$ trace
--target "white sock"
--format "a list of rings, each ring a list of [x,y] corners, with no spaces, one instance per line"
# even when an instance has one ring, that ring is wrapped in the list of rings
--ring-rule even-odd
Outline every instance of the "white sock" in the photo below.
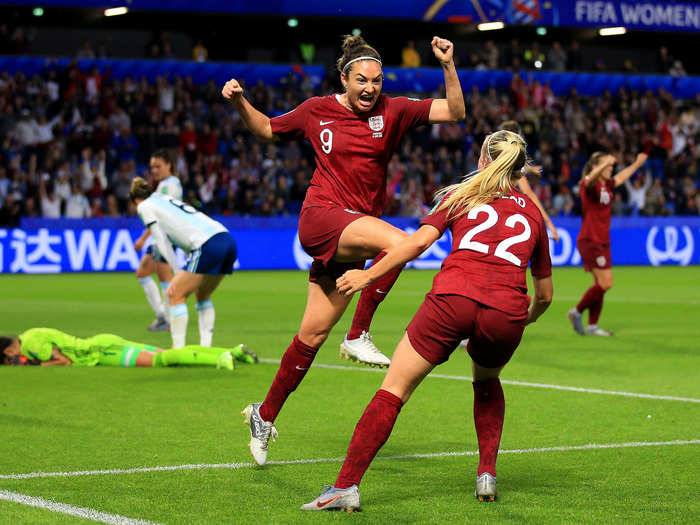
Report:
[[[185,344],[188,320],[188,314],[187,305],[183,303],[170,308],[170,323],[172,342],[175,349],[184,347]]]
[[[149,304],[153,310],[157,318],[162,319],[167,319],[159,291],[157,286],[151,277],[144,278],[139,278],[138,280],[143,289]]]
[[[170,318],[170,307],[169,300],[166,291],[171,282],[162,282],[161,280],[160,285],[162,293],[162,302],[165,315],[165,319]]]
[[[211,347],[215,321],[215,311],[211,299],[208,299],[195,304],[198,314],[200,341],[200,346]]]

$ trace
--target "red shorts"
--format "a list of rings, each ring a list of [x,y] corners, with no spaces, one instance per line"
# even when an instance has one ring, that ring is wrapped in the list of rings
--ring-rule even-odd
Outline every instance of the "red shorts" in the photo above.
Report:
[[[577,242],[577,246],[583,262],[585,271],[590,271],[595,268],[604,269],[611,268],[611,260],[610,243],[602,244],[586,239],[579,239]]]
[[[467,350],[471,358],[479,365],[486,368],[496,368],[504,366],[510,359],[521,339],[525,326],[525,318],[515,318],[505,313],[477,302],[467,297],[456,295],[436,295],[431,292],[427,294],[425,299],[406,329],[411,345],[421,356],[434,365],[439,365],[447,360],[462,339],[469,338]]]
[[[309,281],[315,282],[325,275],[335,280],[348,270],[364,268],[365,260],[347,263],[342,263],[332,260],[337,250],[340,237],[343,231],[349,224],[367,215],[359,212],[349,211],[337,206],[330,207],[318,206],[309,206],[302,209],[299,218],[299,240],[304,249],[314,260],[310,269]]]

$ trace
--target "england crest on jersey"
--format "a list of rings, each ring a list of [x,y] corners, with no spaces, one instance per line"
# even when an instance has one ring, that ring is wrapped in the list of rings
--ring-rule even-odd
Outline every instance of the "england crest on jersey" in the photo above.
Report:
[[[368,122],[369,126],[372,131],[378,131],[382,130],[384,126],[383,118],[382,114],[378,116],[373,116],[368,118]]]

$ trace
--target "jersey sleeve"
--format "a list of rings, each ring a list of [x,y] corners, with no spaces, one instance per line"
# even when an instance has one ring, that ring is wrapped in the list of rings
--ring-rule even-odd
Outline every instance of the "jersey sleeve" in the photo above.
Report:
[[[400,129],[402,133],[412,128],[429,123],[429,115],[433,100],[432,98],[422,100],[404,97],[397,97],[392,100],[392,106],[394,111],[398,117]]]
[[[142,221],[146,227],[157,222],[157,217],[154,209],[152,205],[147,200],[143,200],[137,207],[137,212]]]
[[[540,217],[538,224],[539,235],[531,257],[531,272],[533,276],[540,278],[545,278],[552,275],[550,254],[549,247],[549,240],[544,222]]]
[[[45,361],[51,360],[53,346],[51,342],[47,337],[43,337],[39,330],[35,329],[30,329],[19,336],[21,344],[21,354],[28,358],[36,360]]]
[[[271,119],[270,122],[272,133],[282,140],[290,140],[301,139],[305,137],[305,133],[308,113],[310,108],[314,103],[315,97],[305,101],[292,111]]]
[[[430,225],[436,228],[442,234],[448,229],[452,221],[448,217],[449,209],[447,208],[437,211],[438,208],[444,199],[435,205],[429,214],[422,219],[420,226],[426,225]]]

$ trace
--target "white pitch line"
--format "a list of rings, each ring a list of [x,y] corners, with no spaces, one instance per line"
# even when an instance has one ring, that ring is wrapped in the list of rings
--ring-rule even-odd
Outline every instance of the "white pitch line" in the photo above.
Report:
[[[528,382],[501,379],[501,383],[509,385],[577,392],[608,395],[648,399],[675,401],[694,403],[700,403],[700,399],[671,396],[616,391],[549,384],[543,384]],[[313,367],[336,370],[342,370],[379,373],[386,373],[386,369],[369,368],[360,366],[351,366],[320,364],[312,364]],[[464,381],[472,382],[472,377],[468,376],[456,376],[430,373],[427,377],[431,378]],[[279,364],[280,360],[260,358],[260,362],[275,364]]]
[[[146,520],[129,518],[120,515],[101,512],[94,509],[67,504],[19,493],[4,490],[0,490],[0,500],[4,500],[20,504],[43,509],[53,512],[65,514],[91,520],[97,522],[115,525],[158,525],[157,523]]]
[[[73,477],[97,475],[124,474],[130,474],[184,470],[229,469],[233,470],[257,467],[252,461],[245,463],[191,464],[149,467],[142,467],[127,469],[109,469],[85,471],[59,472],[41,472],[8,474],[0,475],[0,479],[9,479],[13,480],[60,477]],[[680,440],[657,442],[634,442],[603,444],[591,444],[572,446],[560,446],[524,449],[512,449],[500,450],[498,454],[518,454],[610,449],[667,446],[700,445],[700,438],[691,440]],[[377,456],[375,460],[419,459],[445,457],[474,456],[478,455],[478,451],[455,451],[446,452],[385,456]],[[269,461],[267,465],[295,465],[306,464],[341,463],[346,458],[340,457],[335,458],[317,458],[275,461]]]

